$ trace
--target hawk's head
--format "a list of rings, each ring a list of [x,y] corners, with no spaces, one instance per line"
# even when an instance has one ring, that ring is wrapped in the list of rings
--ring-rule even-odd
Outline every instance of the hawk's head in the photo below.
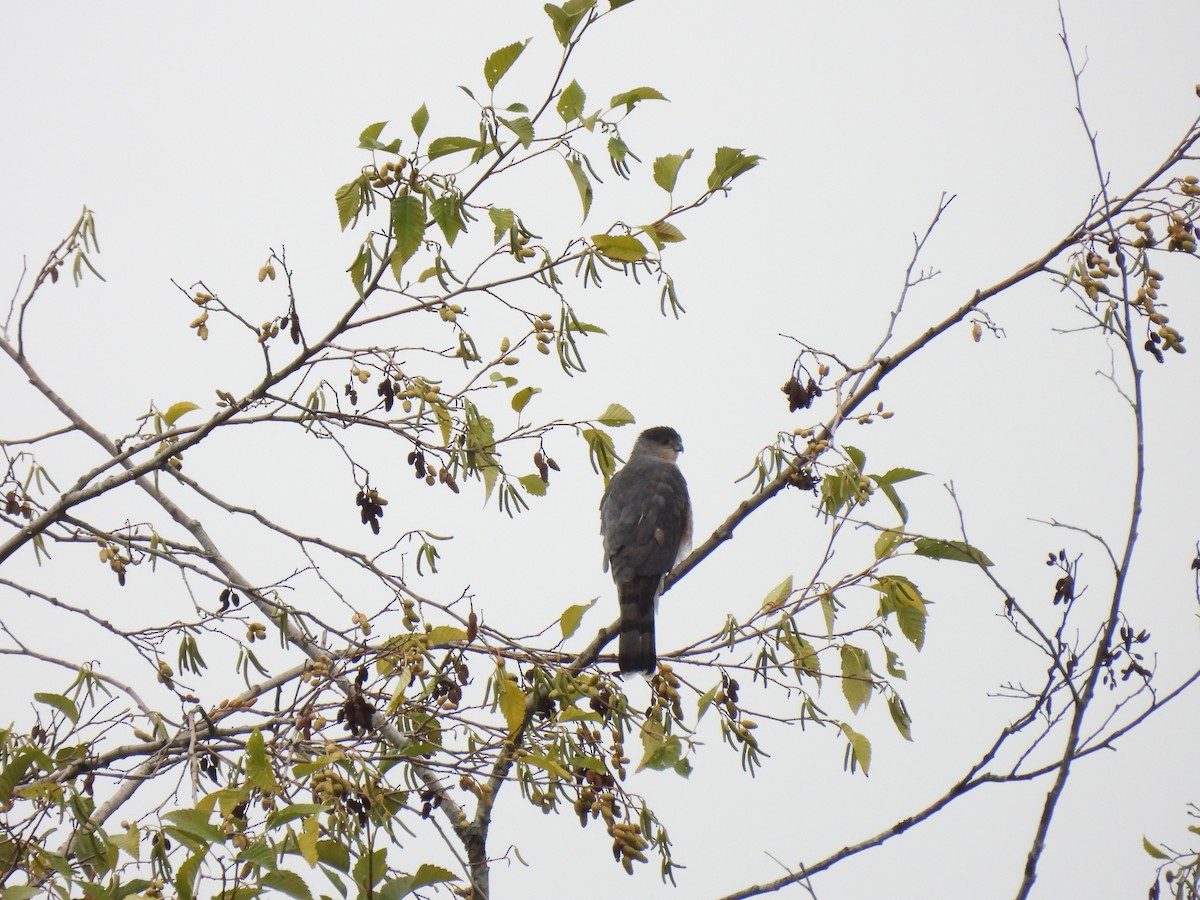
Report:
[[[679,433],[669,426],[656,426],[643,431],[639,436],[634,447],[634,453],[642,452],[650,454],[669,461],[674,461],[679,453],[683,452],[684,447]]]

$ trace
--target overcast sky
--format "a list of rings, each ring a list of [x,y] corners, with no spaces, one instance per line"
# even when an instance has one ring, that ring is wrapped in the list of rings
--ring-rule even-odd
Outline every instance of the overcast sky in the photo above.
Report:
[[[766,159],[723,197],[679,223],[689,239],[666,256],[688,314],[679,322],[660,318],[655,290],[628,290],[612,279],[579,306],[611,335],[589,341],[589,376],[569,382],[545,369],[544,412],[582,418],[620,401],[645,425],[670,424],[679,429],[701,537],[734,509],[747,487],[733,482],[775,433],[807,423],[781,401],[797,338],[855,361],[881,336],[913,244],[944,192],[957,195],[924,258],[942,274],[913,295],[898,334],[908,338],[1042,252],[1084,216],[1097,187],[1052,2],[636,2],[605,22],[582,49],[574,77],[597,99],[645,83],[672,101],[644,106],[622,131],[642,160],[696,148],[681,184],[700,184],[716,146],[744,147]],[[532,36],[534,42],[503,86],[527,103],[545,83],[557,50],[540,2],[494,3],[10,4],[0,20],[0,113],[6,125],[0,152],[0,284],[15,286],[25,254],[34,267],[87,203],[97,214],[105,283],[56,292],[33,318],[29,351],[63,393],[114,435],[128,431],[149,400],[211,402],[213,388],[252,383],[254,360],[220,359],[186,332],[192,313],[169,282],[203,280],[262,304],[253,275],[271,247],[286,245],[303,309],[344,303],[355,238],[339,232],[332,194],[367,160],[355,146],[362,127],[385,118],[401,126],[426,102],[435,134],[471,133],[472,106],[454,85],[480,85],[482,60],[497,47]],[[493,852],[514,841],[533,868],[496,866],[493,896],[709,897],[784,874],[778,865],[813,860],[883,829],[945,791],[1016,709],[987,695],[1009,679],[1036,683],[1044,668],[998,616],[1000,601],[981,582],[928,567],[919,571],[935,601],[925,652],[906,657],[915,743],[900,742],[878,701],[859,718],[877,748],[870,779],[841,773],[842,744],[821,730],[772,734],[768,766],[750,781],[711,730],[692,779],[643,772],[632,779],[670,829],[683,870],[678,891],[662,887],[649,869],[630,881],[609,859],[601,837],[520,809],[513,795],[499,806]],[[955,482],[975,541],[997,562],[1001,579],[1051,618],[1046,550],[1084,551],[1098,606],[1108,586],[1096,548],[1029,520],[1059,518],[1120,539],[1128,513],[1129,418],[1105,377],[1111,350],[1094,335],[1054,334],[1084,323],[1046,279],[1008,294],[990,309],[1007,338],[974,344],[961,328],[893,380],[881,398],[896,418],[842,437],[866,450],[874,470],[906,466],[932,473],[906,493],[916,529],[951,534],[957,518],[941,485]],[[1050,839],[1036,896],[1144,896],[1152,869],[1140,835],[1185,845],[1185,802],[1200,799],[1194,754],[1198,700],[1190,696],[1108,756],[1077,766]],[[1195,3],[1078,1],[1063,4],[1104,165],[1118,193],[1151,172],[1199,112]],[[564,449],[564,486],[515,523],[468,505],[427,511],[429,527],[459,534],[429,592],[474,588],[499,622],[547,623],[568,605],[613,591],[600,567],[595,505],[601,488],[578,449]],[[820,898],[1011,897],[1047,784],[980,792],[912,832],[815,880]],[[1167,686],[1198,659],[1190,561],[1197,538],[1193,355],[1150,369],[1148,518],[1128,612],[1154,635]],[[810,573],[826,532],[800,493],[775,501],[662,603],[660,648],[715,630],[728,612],[745,616],[784,575]],[[523,186],[536,197],[515,197],[565,229],[578,227],[578,200],[565,168]],[[1189,335],[1200,276],[1193,264],[1167,273],[1173,320]],[[633,211],[596,207],[581,233],[603,230],[605,213],[647,222],[664,200],[646,178],[643,193],[623,192]],[[10,365],[0,378],[22,421],[40,422]],[[547,574],[515,584],[512,560],[537,555]],[[223,460],[197,458],[197,472],[219,472]],[[623,452],[635,436],[630,427],[615,435]]]

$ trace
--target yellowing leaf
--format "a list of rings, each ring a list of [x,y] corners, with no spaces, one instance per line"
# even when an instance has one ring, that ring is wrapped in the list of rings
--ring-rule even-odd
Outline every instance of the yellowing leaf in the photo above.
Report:
[[[888,699],[888,708],[894,723],[901,735],[908,741],[912,741],[911,730],[911,719],[904,703],[898,695],[893,694]]]
[[[632,412],[627,408],[622,405],[615,403],[611,403],[605,410],[595,421],[601,424],[611,427],[620,427],[628,424],[632,424],[636,421]]]
[[[642,227],[643,231],[655,244],[660,251],[667,243],[677,243],[686,240],[685,236],[674,224],[664,221],[659,221]]]
[[[494,226],[494,242],[499,243],[509,232],[514,223],[514,214],[511,209],[499,207],[491,207],[488,211],[489,216]]]
[[[558,761],[544,755],[528,754],[522,757],[523,761],[538,767],[559,778],[570,781],[572,777],[570,772]]]
[[[843,692],[852,711],[856,713],[867,705],[870,699],[872,687],[870,662],[866,650],[845,643],[841,649],[842,684]]]
[[[1154,845],[1143,835],[1143,848],[1152,858],[1159,859],[1170,859],[1169,855],[1165,853]]]
[[[591,184],[584,171],[581,163],[576,158],[567,158],[566,163],[578,190],[583,208],[583,219],[586,220],[593,198],[593,190]]]
[[[313,814],[304,820],[304,826],[300,830],[300,834],[296,835],[296,843],[299,847],[300,854],[311,869],[317,869],[317,839],[320,834],[320,830],[317,826],[317,815]]]
[[[684,161],[690,158],[693,152],[690,148],[683,154],[670,154],[659,157],[653,163],[653,176],[655,181],[665,192],[672,193],[676,185],[678,173]]]
[[[793,587],[793,576],[789,575],[778,585],[767,594],[762,603],[762,609],[768,612],[773,611],[783,605],[791,594]]]
[[[425,637],[426,646],[431,649],[459,642],[465,642],[467,638],[466,631],[455,626],[440,625],[434,627]]]
[[[425,104],[423,102],[421,107],[411,116],[411,124],[415,134],[418,138],[422,135],[429,120],[429,113]]]
[[[161,416],[168,427],[172,427],[178,419],[187,413],[200,408],[197,404],[187,401],[181,401],[171,405]]]
[[[746,155],[742,149],[723,147],[717,150],[715,154],[714,167],[708,179],[709,190],[717,190],[726,186],[737,177],[756,166],[762,157],[755,155]]]
[[[534,125],[529,117],[521,117],[516,119],[510,119],[500,118],[500,122],[515,134],[524,149],[528,149],[532,144],[535,134]]]
[[[515,734],[519,729],[524,721],[526,700],[523,690],[516,682],[508,678],[504,670],[500,668],[495,675],[496,692],[500,709],[508,727],[510,735]]]
[[[595,0],[568,0],[561,7],[548,3],[544,6],[545,11],[551,19],[557,38],[564,47],[569,43],[574,32],[587,13],[595,5]]]
[[[524,487],[527,492],[534,496],[545,496],[547,489],[547,482],[542,479],[539,475],[533,474],[518,477],[519,483]]]
[[[865,736],[857,732],[847,724],[842,723],[841,728],[849,741],[848,755],[850,771],[854,771],[855,767],[861,767],[864,775],[868,775],[871,758],[871,744]]]
[[[648,253],[645,247],[636,237],[629,235],[618,235],[596,234],[592,236],[592,242],[600,252],[611,259],[626,262],[634,262],[644,259]]]
[[[534,395],[541,392],[541,388],[527,386],[514,394],[511,401],[511,405],[513,410],[518,413],[522,412]]]
[[[577,630],[585,613],[593,607],[599,598],[597,597],[588,603],[569,606],[560,617],[560,626],[564,640],[570,638]]]
[[[340,226],[343,231],[352,221],[356,219],[363,205],[363,177],[339,187],[335,194],[335,200],[338,212]]]

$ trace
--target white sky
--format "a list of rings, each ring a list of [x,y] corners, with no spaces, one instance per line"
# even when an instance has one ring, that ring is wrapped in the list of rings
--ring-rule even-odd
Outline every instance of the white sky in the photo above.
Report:
[[[903,340],[1038,254],[1082,218],[1096,186],[1051,2],[676,3],[640,0],[611,17],[584,47],[575,76],[594,99],[647,83],[673,101],[643,106],[622,132],[641,159],[696,148],[680,184],[699,184],[718,145],[743,147],[766,158],[732,192],[679,223],[689,240],[666,255],[689,314],[679,323],[659,318],[655,290],[625,290],[610,276],[603,292],[573,295],[583,315],[611,332],[589,342],[589,375],[568,384],[547,365],[531,411],[583,417],[621,401],[645,424],[670,423],[681,431],[700,536],[731,512],[746,488],[732,482],[776,431],[801,425],[778,394],[795,352],[787,334],[854,360],[879,338],[917,231],[923,230],[942,192],[958,194],[923,259],[943,274],[915,293],[899,330]],[[471,106],[453,85],[479,85],[486,54],[516,39],[535,39],[502,87],[528,103],[545,83],[556,47],[540,2],[427,4],[10,4],[0,19],[0,199],[0,284],[15,285],[23,256],[39,261],[86,204],[97,211],[105,283],[55,291],[31,320],[31,353],[55,386],[114,435],[128,430],[150,400],[211,402],[213,388],[248,384],[256,370],[219,339],[202,346],[185,328],[194,314],[169,282],[203,279],[268,317],[274,308],[252,277],[271,247],[286,245],[307,322],[344,300],[355,238],[339,233],[332,194],[367,158],[354,147],[362,127],[385,118],[403,126],[422,101],[431,109],[430,133],[472,133]],[[492,851],[514,840],[531,867],[496,865],[492,896],[711,897],[783,874],[777,864],[814,860],[887,827],[948,788],[1014,709],[986,695],[1008,680],[1036,684],[1044,667],[996,616],[1000,600],[977,580],[929,566],[913,572],[936,604],[924,653],[906,655],[915,744],[899,741],[878,698],[857,722],[876,744],[871,778],[841,773],[841,744],[822,731],[770,733],[771,761],[752,782],[711,730],[691,781],[648,772],[633,779],[671,830],[682,871],[678,891],[660,887],[652,866],[631,881],[607,857],[606,840],[566,816],[545,821],[508,796],[499,804]],[[842,438],[865,449],[875,471],[905,465],[932,473],[905,492],[915,529],[952,535],[955,517],[941,484],[955,481],[974,541],[997,562],[1000,578],[1049,620],[1053,578],[1041,562],[1049,548],[1083,552],[1097,610],[1107,586],[1095,547],[1028,520],[1058,518],[1120,539],[1129,497],[1127,416],[1105,378],[1110,352],[1093,336],[1051,334],[1083,323],[1051,282],[1017,289],[990,308],[1008,338],[975,345],[957,330],[890,382],[881,398],[896,418]],[[1194,752],[1197,697],[1187,698],[1109,755],[1077,766],[1043,861],[1037,896],[1143,896],[1152,868],[1140,835],[1185,846],[1184,803],[1200,798]],[[446,548],[444,573],[421,589],[449,595],[469,583],[494,622],[546,623],[567,606],[613,590],[600,568],[595,505],[600,487],[579,450],[563,441],[561,488],[514,523],[472,503],[421,509],[419,525],[460,536]],[[1090,59],[1084,81],[1086,109],[1118,193],[1150,172],[1198,112],[1194,3],[1065,2],[1073,48]],[[980,792],[907,835],[815,879],[820,898],[1011,897],[1047,784]],[[1197,540],[1193,354],[1148,371],[1151,478],[1143,550],[1127,611],[1154,634],[1165,689],[1198,658],[1190,561]],[[728,611],[745,616],[784,575],[810,572],[825,532],[806,497],[795,493],[775,501],[663,602],[659,642],[664,649],[716,628]],[[521,185],[508,204],[537,211],[561,235],[579,226],[576,192],[562,167]],[[251,491],[262,477],[309,479],[299,460],[257,457],[233,446],[228,457],[196,455],[193,474],[217,477],[235,461]],[[602,230],[613,215],[644,222],[661,211],[662,196],[645,177],[619,208],[597,204],[582,233]],[[1195,265],[1169,270],[1164,295],[1183,334],[1194,332]],[[317,484],[295,513],[316,522],[348,505],[348,486]],[[10,366],[0,381],[22,429],[43,421]]]

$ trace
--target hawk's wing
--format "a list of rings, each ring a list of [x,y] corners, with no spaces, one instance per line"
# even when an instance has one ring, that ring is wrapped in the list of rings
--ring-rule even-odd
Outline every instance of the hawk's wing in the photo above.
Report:
[[[671,570],[685,541],[690,538],[691,520],[687,486],[683,474],[675,464],[652,456],[636,454],[611,480],[601,502],[601,528],[607,567],[611,566],[614,579],[619,585],[639,576],[662,576]]]
[[[673,567],[683,546],[690,541],[691,523],[690,503],[683,475],[674,463],[646,454],[634,454],[624,468],[613,477],[601,501],[601,520],[606,568],[610,566],[617,586],[621,615],[621,630],[618,645],[619,667],[622,672],[652,672],[656,665],[654,622],[655,605],[663,576]]]

